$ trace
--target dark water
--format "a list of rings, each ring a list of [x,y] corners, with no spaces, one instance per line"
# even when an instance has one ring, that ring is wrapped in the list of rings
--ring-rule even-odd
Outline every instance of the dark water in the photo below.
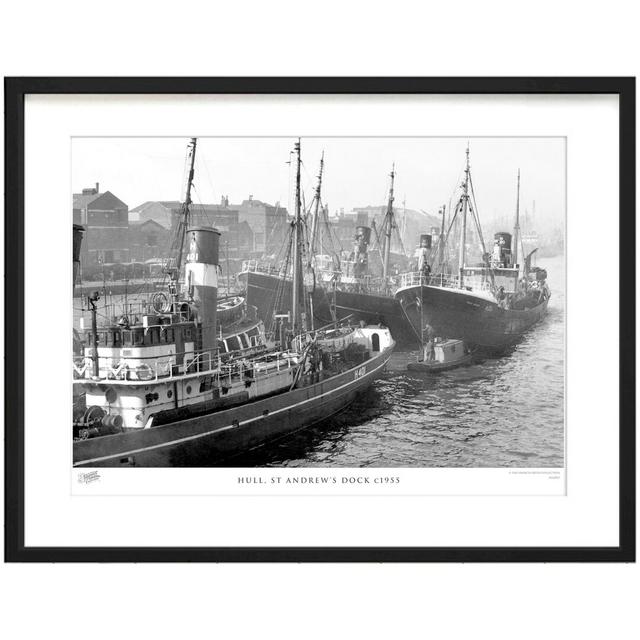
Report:
[[[233,466],[357,467],[562,467],[564,459],[564,260],[559,257],[539,261],[538,265],[547,268],[552,293],[547,316],[526,335],[510,354],[463,368],[434,375],[416,374],[406,371],[407,362],[415,359],[415,352],[395,352],[386,374],[376,381],[369,391],[336,419],[315,428],[308,429],[235,460]]]

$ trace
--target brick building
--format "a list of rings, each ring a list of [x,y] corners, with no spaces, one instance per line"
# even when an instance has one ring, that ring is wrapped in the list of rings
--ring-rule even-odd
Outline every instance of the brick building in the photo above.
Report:
[[[225,246],[225,257],[228,248],[229,259],[241,259],[247,257],[253,249],[253,228],[245,221],[241,220],[239,207],[229,204],[228,197],[223,197],[220,204],[205,204],[193,203],[190,208],[191,224],[195,226],[213,226],[221,232],[221,246]],[[132,217],[137,218],[138,225],[152,222],[166,230],[170,238],[177,228],[181,216],[182,203],[178,201],[148,201],[131,210]],[[168,248],[170,240],[164,245]],[[161,232],[156,228],[157,233]]]
[[[231,205],[239,210],[239,222],[247,222],[253,232],[253,253],[274,254],[278,252],[287,238],[288,227],[287,220],[288,216],[286,207],[281,207],[277,202],[274,206],[256,199],[250,196],[239,205]]]
[[[208,204],[192,203],[190,209],[191,225],[211,226],[218,228],[222,231],[239,222],[239,208],[235,206],[229,206],[228,199],[223,197],[220,204]],[[136,218],[140,222],[151,220],[170,230],[175,230],[180,219],[182,203],[178,201],[148,201],[131,210],[132,219]]]
[[[152,259],[159,260],[165,260],[169,251],[170,239],[170,231],[160,224],[152,220],[138,221],[129,222],[129,257],[131,261],[145,262]]]
[[[101,193],[97,182],[94,188],[83,189],[81,193],[73,194],[73,223],[82,225],[85,229],[80,258],[83,266],[90,267],[102,263],[125,262],[129,261],[129,237],[128,206],[109,191]]]
[[[172,228],[172,219],[179,213],[181,205],[180,201],[147,201],[142,204],[130,210],[130,220],[133,221],[143,222],[151,220],[161,225],[168,230]]]

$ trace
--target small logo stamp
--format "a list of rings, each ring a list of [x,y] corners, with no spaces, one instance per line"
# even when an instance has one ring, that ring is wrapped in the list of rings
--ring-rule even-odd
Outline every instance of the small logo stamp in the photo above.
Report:
[[[80,473],[77,479],[79,484],[88,484],[100,480],[100,476],[98,471],[89,471],[91,472]]]

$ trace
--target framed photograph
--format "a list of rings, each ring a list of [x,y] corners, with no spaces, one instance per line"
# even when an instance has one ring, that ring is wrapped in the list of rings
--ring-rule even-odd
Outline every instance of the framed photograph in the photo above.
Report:
[[[580,561],[633,562],[635,552],[635,78],[6,78],[5,82],[6,250],[5,298],[6,494],[5,558],[9,561],[565,562]]]

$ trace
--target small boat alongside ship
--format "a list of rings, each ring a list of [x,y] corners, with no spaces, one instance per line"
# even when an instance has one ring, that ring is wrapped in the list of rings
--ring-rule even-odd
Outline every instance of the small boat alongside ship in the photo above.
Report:
[[[218,254],[220,232],[213,228],[189,226],[190,183],[193,179],[196,139],[191,139],[190,166],[177,260],[172,264],[172,285],[168,296],[136,310],[129,305],[119,310],[111,309],[102,325],[98,324],[97,293],[89,297],[90,323],[82,323],[83,353],[74,358],[74,393],[85,401],[75,407],[73,429],[73,465],[78,467],[125,466],[183,466],[219,464],[261,445],[323,421],[342,411],[382,373],[396,345],[387,327],[376,325],[341,326],[336,322],[316,330],[309,326],[309,296],[303,285],[303,224],[300,194],[300,142],[297,146],[296,213],[292,227],[294,253],[290,311],[278,319],[278,329],[270,336],[253,329],[220,332],[217,324]],[[186,253],[182,291],[179,285],[184,246]],[[230,313],[238,304],[228,300]]]
[[[452,339],[436,339],[427,343],[419,353],[418,357],[415,362],[409,362],[407,368],[409,371],[421,373],[437,373],[464,366],[468,366],[474,362],[474,353],[466,347],[463,341]]]

